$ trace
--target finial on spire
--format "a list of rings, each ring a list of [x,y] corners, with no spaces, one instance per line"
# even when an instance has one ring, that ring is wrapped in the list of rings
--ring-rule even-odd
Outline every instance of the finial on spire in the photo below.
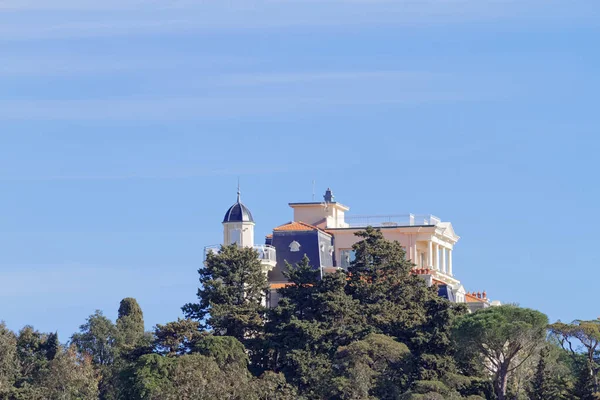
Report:
[[[237,195],[237,201],[239,204],[241,196],[240,185],[240,179],[238,176],[238,180]]]

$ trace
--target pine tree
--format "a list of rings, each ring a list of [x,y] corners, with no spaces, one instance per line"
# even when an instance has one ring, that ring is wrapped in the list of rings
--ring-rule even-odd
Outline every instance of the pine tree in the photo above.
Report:
[[[364,316],[360,314],[358,303],[344,291],[348,279],[344,272],[325,275],[321,280],[319,270],[311,266],[309,259],[305,256],[301,262],[294,266],[288,265],[287,275],[290,285],[279,290],[281,298],[277,307],[270,311],[267,326],[267,347],[272,350],[270,368],[284,373],[289,382],[294,383],[303,393],[315,397],[328,398],[332,361],[338,348],[349,344],[364,337],[368,332]]]
[[[540,356],[529,392],[529,396],[531,400],[548,400],[552,399],[555,393],[553,386],[553,381],[548,370],[547,363],[549,355],[549,349],[545,346],[540,352]]]
[[[46,354],[46,358],[50,361],[54,359],[59,351],[60,351],[60,344],[59,342],[57,333],[50,333],[44,345]]]
[[[593,400],[597,398],[594,396],[595,390],[595,378],[592,372],[594,367],[589,364],[589,361],[586,361],[579,369],[579,374],[573,391],[575,396],[580,400]]]
[[[350,280],[347,290],[360,304],[361,311],[366,317],[369,324],[383,333],[396,338],[407,345],[415,356],[418,366],[417,379],[427,380],[440,378],[444,373],[455,371],[450,330],[453,319],[466,311],[460,306],[454,305],[445,299],[440,298],[435,287],[427,287],[425,280],[418,276],[409,274],[414,265],[407,260],[405,251],[399,242],[386,240],[380,230],[369,227],[364,231],[355,234],[363,239],[353,246],[356,257],[349,268]]]
[[[184,305],[182,309],[186,317],[199,321],[202,329],[214,329],[214,334],[232,336],[239,340],[248,347],[249,342],[255,340],[262,330],[266,308],[263,303],[268,287],[266,275],[263,271],[257,252],[251,248],[240,248],[234,244],[222,247],[219,253],[208,253],[204,267],[199,269],[200,281],[201,286],[197,294],[200,303],[191,303]]]

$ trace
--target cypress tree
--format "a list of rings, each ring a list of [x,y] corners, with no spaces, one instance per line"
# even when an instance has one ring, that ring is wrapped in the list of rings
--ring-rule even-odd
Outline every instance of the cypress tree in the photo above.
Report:
[[[593,400],[597,397],[594,396],[595,390],[595,380],[593,375],[591,371],[593,371],[593,367],[589,365],[589,361],[586,361],[579,370],[579,375],[574,388],[574,395],[580,400]]]
[[[134,345],[144,334],[144,325],[143,312],[136,299],[132,298],[124,298],[120,303],[116,325],[120,344]]]
[[[59,342],[57,333],[50,333],[44,345],[46,353],[46,357],[49,361],[53,360],[56,356],[60,349],[60,344]]]
[[[529,390],[529,396],[531,400],[550,400],[554,394],[552,378],[548,370],[547,364],[549,353],[549,349],[545,346],[540,352],[540,358],[536,368],[535,374]]]

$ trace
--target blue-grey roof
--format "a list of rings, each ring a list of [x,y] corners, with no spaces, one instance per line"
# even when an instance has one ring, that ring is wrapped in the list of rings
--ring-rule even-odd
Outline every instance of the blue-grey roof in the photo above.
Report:
[[[238,201],[228,209],[223,220],[223,223],[232,222],[254,222],[252,215],[249,209],[245,205],[240,202],[238,196]]]
[[[445,298],[452,302],[456,302],[452,289],[447,285],[439,285],[438,288],[438,296]]]

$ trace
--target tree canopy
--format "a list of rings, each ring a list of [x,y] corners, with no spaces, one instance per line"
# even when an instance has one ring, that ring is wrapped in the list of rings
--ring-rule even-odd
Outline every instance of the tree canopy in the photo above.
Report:
[[[305,256],[297,265],[287,265],[288,284],[278,290],[279,303],[268,310],[264,301],[269,286],[255,250],[224,245],[218,253],[208,253],[204,267],[199,269],[198,302],[183,305],[184,318],[157,324],[146,332],[142,308],[134,298],[121,299],[114,322],[99,310],[89,316],[67,343],[61,343],[56,332],[41,332],[29,325],[14,333],[0,322],[0,400],[184,400],[213,399],[244,400],[368,400],[505,399],[528,400],[585,400],[598,398],[600,321],[558,322],[548,327],[548,318],[541,312],[512,305],[492,307],[471,313],[463,306],[439,297],[436,289],[411,272],[413,267],[400,243],[387,240],[378,229],[369,228],[357,234],[356,257],[348,270],[325,274]]]

